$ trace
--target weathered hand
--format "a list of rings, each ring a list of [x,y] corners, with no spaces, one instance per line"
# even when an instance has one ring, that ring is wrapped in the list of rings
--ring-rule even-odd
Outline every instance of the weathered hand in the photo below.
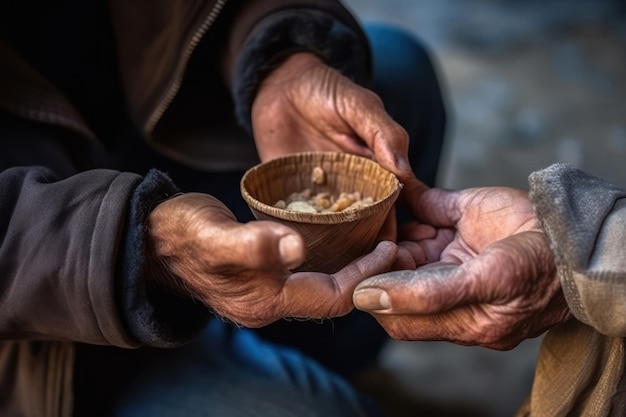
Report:
[[[288,269],[297,266],[304,260],[305,246],[301,237],[294,230],[275,222],[255,221],[244,224],[237,222],[234,216],[221,202],[206,194],[188,193],[162,202],[153,210],[148,219],[150,272],[155,282],[181,294],[201,301],[217,314],[244,326],[259,327],[284,317],[323,318],[345,315],[353,309],[352,293],[357,284],[367,277],[387,271],[395,258],[397,246],[390,242],[383,242],[371,253],[332,275],[308,272],[291,273]]]
[[[415,194],[426,186],[416,179],[408,161],[408,134],[385,110],[381,99],[373,92],[356,84],[323,62],[312,53],[296,53],[289,57],[264,79],[252,107],[252,124],[258,152],[261,160],[267,160],[290,153],[305,151],[342,151],[374,159],[384,167],[395,174],[404,185],[401,197],[405,194]],[[395,212],[393,209],[381,232],[380,238],[386,240],[396,240],[396,227]]]
[[[393,338],[408,340],[444,340],[466,345],[479,345],[500,350],[511,349],[525,339],[537,336],[550,327],[571,317],[557,276],[553,257],[526,193],[520,190],[494,187],[462,190],[456,193],[434,188],[419,194],[412,202],[414,214],[428,226],[410,226],[403,234],[408,240],[399,244],[412,255],[416,265],[428,264],[413,270],[389,272],[366,280],[357,286],[353,297],[356,307],[371,312]]]
[[[260,87],[252,108],[252,124],[258,151],[262,161],[289,153],[304,151],[341,151],[372,158],[404,180],[407,175],[413,176],[408,161],[408,136],[405,130],[387,114],[379,97],[373,92],[354,83],[310,53],[296,53],[289,57],[265,78]]]

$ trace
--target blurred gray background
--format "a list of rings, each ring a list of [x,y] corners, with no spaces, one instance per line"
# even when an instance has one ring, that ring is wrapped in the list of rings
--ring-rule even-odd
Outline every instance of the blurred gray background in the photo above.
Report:
[[[528,173],[557,161],[567,162],[626,187],[626,0],[344,0],[346,4],[362,22],[386,22],[408,30],[424,42],[434,58],[445,91],[450,119],[438,185],[449,188],[495,185],[505,185],[526,188]],[[529,392],[540,342],[539,338],[526,341],[509,352],[498,352],[476,347],[463,347],[441,342],[391,342],[382,355],[383,374],[365,376],[359,383],[366,388],[373,388],[396,416],[464,416],[503,417],[512,415]]]

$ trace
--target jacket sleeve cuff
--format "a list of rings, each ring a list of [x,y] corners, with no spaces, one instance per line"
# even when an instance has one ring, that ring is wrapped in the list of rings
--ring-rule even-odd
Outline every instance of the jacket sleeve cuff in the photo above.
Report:
[[[135,190],[132,197],[126,237],[122,250],[121,274],[118,293],[121,314],[131,334],[142,344],[157,347],[174,347],[188,342],[204,328],[210,316],[208,309],[201,304],[175,294],[150,283],[145,277],[145,239],[146,233],[145,222],[152,208],[155,204],[176,194],[178,190],[169,177],[159,171],[152,169]]]
[[[246,39],[235,65],[232,87],[237,121],[248,133],[252,133],[251,122],[251,107],[259,85],[263,78],[287,56],[296,52],[306,51],[315,53],[328,65],[338,70],[344,75],[360,85],[368,85],[371,77],[371,58],[367,42],[363,36],[329,14],[318,10],[310,9],[300,9],[274,13],[261,21]]]
[[[530,175],[530,196],[555,256],[557,270],[568,305],[577,319],[593,327],[601,333],[611,336],[626,337],[626,252],[624,248],[626,237],[626,192],[619,187],[564,164],[556,164]]]

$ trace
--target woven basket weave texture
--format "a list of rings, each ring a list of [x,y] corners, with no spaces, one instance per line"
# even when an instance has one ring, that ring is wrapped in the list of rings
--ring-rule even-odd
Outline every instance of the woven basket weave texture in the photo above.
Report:
[[[289,155],[262,163],[250,169],[243,177],[241,183],[241,193],[257,220],[270,220],[284,223],[301,233],[307,245],[307,261],[296,270],[334,273],[358,257],[372,250],[376,243],[376,238],[401,189],[401,184],[395,176],[378,164],[366,158],[344,153],[328,152],[309,152]],[[301,192],[308,188],[314,195],[326,191],[337,197],[341,192],[360,192],[363,197],[372,197],[375,203],[363,208],[346,210],[333,213],[304,213],[273,207],[278,200],[285,199],[291,194]],[[312,172],[315,167],[321,167],[325,173],[326,181],[322,184],[313,183]]]

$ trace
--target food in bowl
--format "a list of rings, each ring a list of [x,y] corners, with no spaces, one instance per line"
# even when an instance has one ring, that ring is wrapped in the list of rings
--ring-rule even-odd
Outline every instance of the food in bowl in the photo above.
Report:
[[[371,197],[362,197],[361,192],[357,191],[351,192],[342,192],[337,196],[328,191],[324,191],[314,194],[309,187],[301,191],[292,193],[285,199],[278,200],[273,207],[297,212],[318,213],[326,213],[339,212],[345,210],[356,210],[373,204],[375,200]],[[326,184],[326,174],[321,167],[315,166],[312,171],[311,180],[313,184],[322,185]]]
[[[357,191],[352,193],[342,192],[337,196],[333,195],[329,192],[325,191],[312,195],[312,190],[308,188],[300,192],[292,193],[288,198],[279,200],[274,205],[274,207],[298,212],[321,213],[339,212],[346,210],[356,210],[360,208],[366,207],[374,203],[373,197],[362,197],[360,192]]]
[[[378,235],[402,187],[396,176],[371,159],[340,152],[306,152],[288,155],[264,162],[248,170],[242,178],[241,185],[242,196],[249,206],[256,219],[277,221],[290,226],[302,235],[307,245],[306,261],[294,270],[334,273],[359,257],[371,251],[377,242]],[[274,205],[280,200],[286,201],[294,194],[300,194],[303,200],[328,197],[329,202],[334,195],[334,204],[341,200],[342,205],[348,202],[348,194],[355,200],[365,200],[365,204],[353,204],[338,211],[318,210],[301,206],[301,211],[287,210],[287,204],[280,208]]]

